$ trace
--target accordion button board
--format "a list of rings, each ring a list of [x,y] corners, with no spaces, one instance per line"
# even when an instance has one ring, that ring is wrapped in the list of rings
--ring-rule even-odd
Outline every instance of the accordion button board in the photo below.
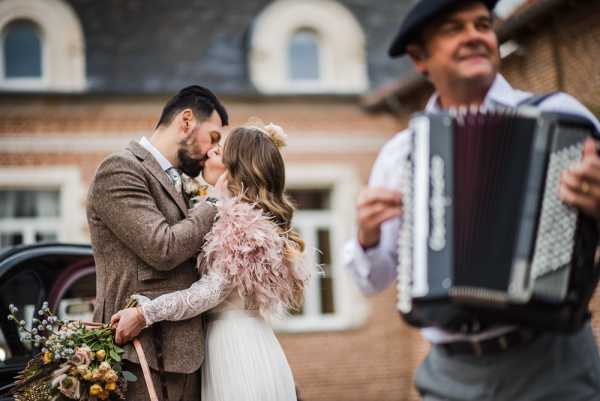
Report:
[[[557,195],[561,172],[581,158],[583,143],[588,136],[599,136],[591,123],[585,119],[554,113],[543,113],[511,109],[497,110],[466,109],[455,113],[417,114],[410,121],[412,149],[402,168],[401,181],[405,210],[399,234],[398,250],[397,307],[410,323],[417,325],[440,325],[476,311],[502,311],[503,320],[513,323],[527,321],[529,304],[532,311],[546,310],[550,321],[558,314],[563,318],[565,308],[580,311],[587,306],[589,289],[577,289],[574,283],[583,281],[581,270],[591,267],[598,237],[598,230],[581,229],[595,225],[575,210],[563,204]],[[596,285],[597,280],[586,285]]]

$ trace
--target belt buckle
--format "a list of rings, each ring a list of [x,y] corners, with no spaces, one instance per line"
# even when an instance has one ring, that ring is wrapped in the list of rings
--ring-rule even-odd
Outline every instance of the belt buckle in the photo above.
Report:
[[[502,336],[498,337],[498,341],[500,348],[502,351],[506,351],[509,348],[508,339],[506,335],[500,335]]]
[[[470,344],[474,355],[478,356],[482,356],[484,353],[484,343],[490,343],[491,348],[487,347],[489,352],[493,353],[495,349],[501,351],[505,351],[509,349],[509,344],[507,336],[505,334],[499,336],[495,338],[480,340],[471,341]]]
[[[480,341],[476,340],[474,341],[472,341],[471,344],[473,351],[476,356],[481,356],[483,353],[482,347]]]

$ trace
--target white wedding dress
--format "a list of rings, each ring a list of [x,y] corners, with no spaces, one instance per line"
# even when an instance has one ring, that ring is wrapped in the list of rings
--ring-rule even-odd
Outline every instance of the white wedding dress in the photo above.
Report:
[[[208,236],[203,263],[213,263],[206,266],[206,273],[188,289],[166,294],[142,304],[142,309],[148,325],[165,320],[174,321],[185,320],[203,313],[207,316],[205,360],[202,366],[201,401],[297,401],[293,375],[284,353],[270,325],[266,322],[258,308],[248,308],[249,301],[240,295],[239,287],[257,286],[256,281],[270,280],[271,299],[276,296],[276,280],[289,279],[282,271],[281,260],[282,251],[273,256],[273,248],[281,247],[282,241],[272,236],[280,235],[273,223],[262,218],[248,220],[248,212],[256,218],[256,210],[252,211],[246,206],[231,202],[219,211],[219,219]],[[243,228],[243,233],[231,233],[231,223],[236,223],[236,228]],[[263,248],[264,252],[257,258],[257,248]],[[247,264],[241,265],[243,259],[250,260]],[[258,284],[260,292],[265,290],[262,286]],[[264,277],[274,273],[273,277]]]

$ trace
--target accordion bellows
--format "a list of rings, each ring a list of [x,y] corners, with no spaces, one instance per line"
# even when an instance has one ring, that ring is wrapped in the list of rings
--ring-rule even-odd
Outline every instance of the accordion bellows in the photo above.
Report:
[[[596,134],[593,125],[585,119],[556,113],[541,113],[533,109],[517,110],[465,109],[444,114],[419,114],[411,119],[412,151],[403,169],[404,219],[399,237],[398,308],[409,322],[418,326],[438,326],[454,330],[469,331],[469,327],[483,328],[487,322],[524,324],[546,329],[569,331],[581,326],[588,317],[587,306],[598,279],[598,272],[594,265],[594,254],[598,237],[595,222],[562,203],[558,196],[560,173],[581,158],[583,143],[588,136]]]

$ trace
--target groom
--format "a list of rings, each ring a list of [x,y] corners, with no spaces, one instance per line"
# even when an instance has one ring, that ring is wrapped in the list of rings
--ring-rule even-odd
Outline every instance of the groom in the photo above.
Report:
[[[137,293],[153,298],[162,294],[189,287],[198,278],[195,266],[195,256],[201,251],[205,234],[210,230],[215,213],[214,207],[207,203],[188,211],[186,194],[182,190],[180,171],[194,178],[200,173],[208,153],[220,140],[222,127],[228,125],[228,116],[224,107],[212,92],[200,86],[190,86],[183,89],[167,102],[151,139],[143,138],[138,142],[132,140],[126,149],[111,155],[101,163],[89,190],[87,206],[87,214],[96,266],[97,290],[94,320],[106,323],[115,312],[124,308],[130,295]],[[203,361],[204,353],[202,320],[198,317],[185,321],[160,323],[141,333],[139,337],[153,373],[153,379],[163,401],[198,401],[200,397],[199,368]],[[140,380],[129,385],[127,399],[141,401],[149,399],[137,357],[132,347],[126,346],[124,369],[133,372]],[[116,337],[118,343],[128,342],[140,327],[118,327]]]

